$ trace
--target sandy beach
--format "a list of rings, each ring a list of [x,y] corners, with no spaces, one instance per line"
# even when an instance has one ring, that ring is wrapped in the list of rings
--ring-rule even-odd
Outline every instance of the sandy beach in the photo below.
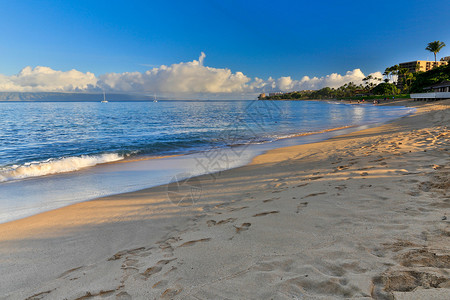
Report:
[[[417,113],[381,126],[343,135],[321,142],[272,150],[255,158],[249,165],[215,174],[194,178],[195,193],[191,199],[191,189],[181,185],[178,193],[168,193],[168,186],[163,186],[84,202],[0,225],[0,299],[347,299],[450,299],[450,129],[450,100],[428,103],[401,100],[398,104],[417,107]]]

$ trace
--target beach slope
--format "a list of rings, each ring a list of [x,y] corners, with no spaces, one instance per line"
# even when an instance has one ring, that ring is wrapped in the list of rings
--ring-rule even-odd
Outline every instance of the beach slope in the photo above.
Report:
[[[343,298],[376,299],[444,299],[450,294],[450,141],[450,99],[430,104],[410,102],[404,104],[417,106],[417,113],[378,127],[340,136],[318,143],[275,149],[255,158],[249,165],[215,174],[196,177],[193,185],[180,186],[169,193],[165,186],[85,202],[0,225],[1,298],[10,299],[335,299]]]

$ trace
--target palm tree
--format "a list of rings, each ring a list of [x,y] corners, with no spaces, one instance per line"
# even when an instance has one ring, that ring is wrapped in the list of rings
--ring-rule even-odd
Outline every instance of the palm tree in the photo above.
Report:
[[[394,75],[398,75],[398,72],[400,68],[399,65],[396,65],[386,68],[384,73],[382,74],[388,77],[389,79],[393,81],[392,76]]]
[[[408,72],[406,75],[406,79],[405,79],[408,86],[410,86],[412,82],[415,78],[413,73]]]
[[[420,71],[420,63],[417,63],[415,67],[415,71],[416,73]]]
[[[436,54],[445,46],[446,46],[444,42],[436,41],[428,43],[428,45],[425,50],[427,50],[433,53],[434,53],[435,59],[435,66],[437,62],[436,58]]]

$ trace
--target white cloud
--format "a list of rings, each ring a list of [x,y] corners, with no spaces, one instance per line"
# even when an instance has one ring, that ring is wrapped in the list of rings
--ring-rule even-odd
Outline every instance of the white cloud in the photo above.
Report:
[[[261,91],[268,90],[279,90],[285,92],[303,90],[313,90],[327,87],[336,88],[350,82],[352,82],[358,85],[364,83],[362,79],[366,77],[360,69],[356,69],[352,71],[348,71],[345,75],[342,75],[335,73],[321,77],[313,77],[305,76],[299,80],[293,80],[290,76],[286,77],[281,77],[275,81],[271,78],[264,83],[259,82],[257,88],[255,85],[255,90]],[[379,72],[368,74],[381,79],[384,76]],[[380,81],[373,80],[372,82],[376,83]]]
[[[144,72],[108,73],[99,77],[100,80],[99,85],[106,89],[128,92],[151,92],[174,93],[229,93],[244,92],[248,90],[247,84],[251,79],[240,72],[232,73],[230,69],[225,69],[208,67],[203,65],[205,54],[202,52],[198,60],[194,60],[190,62],[184,62],[167,66],[163,65]]]
[[[288,91],[292,90],[296,83],[296,81],[293,81],[290,76],[286,77],[280,77],[277,81],[278,88],[282,91]]]
[[[196,95],[211,95],[211,98],[217,98],[221,95],[235,95],[254,94],[262,92],[279,91],[285,92],[308,89],[319,89],[327,86],[336,88],[346,83],[352,82],[358,85],[362,83],[365,75],[359,68],[349,71],[344,75],[335,73],[321,77],[312,77],[304,76],[299,80],[286,76],[275,79],[271,77],[265,80],[257,77],[252,79],[240,72],[233,73],[230,69],[209,67],[204,65],[206,55],[202,52],[198,60],[173,64],[169,66],[162,65],[143,72],[107,73],[97,77],[92,73],[88,72],[84,73],[76,70],[64,71],[59,71],[46,67],[39,66],[34,68],[27,66],[16,75],[8,76],[0,75],[0,91],[37,92],[45,91],[49,92],[62,91],[68,92],[85,91],[98,91],[102,89],[113,92],[152,93],[188,96],[192,98]],[[368,74],[380,78],[384,77],[380,72]]]
[[[95,87],[97,83],[97,79],[94,74],[89,72],[83,73],[74,69],[69,71],[60,71],[54,70],[48,67],[38,66],[34,68],[27,66],[16,75],[8,76],[0,75],[0,91],[31,92],[56,91],[68,92],[71,91],[83,91]]]

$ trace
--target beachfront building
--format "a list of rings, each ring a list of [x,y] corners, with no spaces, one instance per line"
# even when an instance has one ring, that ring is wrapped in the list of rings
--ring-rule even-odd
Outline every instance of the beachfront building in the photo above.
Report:
[[[445,81],[425,88],[423,89],[429,92],[423,93],[411,94],[410,97],[415,100],[433,100],[450,99],[450,81]]]
[[[272,92],[274,93],[269,93],[269,97],[270,96],[282,95],[284,93],[282,92]]]
[[[450,81],[446,81],[424,88],[424,90],[428,90],[431,92],[436,92],[434,93],[443,92],[450,92]]]
[[[441,61],[445,61],[449,63],[450,63],[450,56],[448,56],[441,58],[440,62]]]
[[[443,66],[448,64],[450,62],[447,60],[442,60],[445,59],[450,59],[450,57],[445,57],[439,61],[436,62],[432,61],[427,61],[419,60],[408,62],[400,63],[398,67],[408,69],[409,73],[424,72],[428,71],[436,67],[438,67]],[[403,81],[404,75],[399,74],[398,77],[397,83],[396,85],[398,89],[402,90],[404,83],[404,79]]]
[[[443,66],[448,64],[448,61],[444,60],[440,59],[442,60],[436,62],[432,61],[417,60],[415,61],[400,63],[399,66],[400,68],[404,68],[408,69],[409,72],[414,73],[421,71],[424,72],[428,71],[434,68],[435,67]],[[448,58],[450,57],[446,57],[444,58]]]

